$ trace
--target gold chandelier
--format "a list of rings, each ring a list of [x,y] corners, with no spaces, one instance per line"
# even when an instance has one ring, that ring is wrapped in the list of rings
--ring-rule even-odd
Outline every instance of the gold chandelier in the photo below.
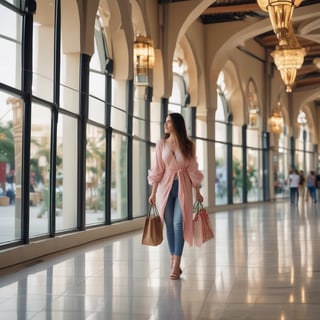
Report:
[[[317,57],[313,59],[313,62],[315,66],[319,69],[320,69],[320,57]]]
[[[301,47],[297,39],[294,34],[293,29],[291,24],[289,27],[288,40],[287,45],[282,45],[277,46],[275,50],[271,53],[278,70],[280,71],[281,77],[286,87],[286,92],[291,92],[293,87],[298,69],[300,69],[304,61],[304,58],[306,54],[306,49]]]
[[[299,6],[303,0],[256,0],[261,9],[269,13],[269,15],[273,29],[278,38],[280,42],[279,44],[282,45],[286,44],[287,33],[288,33],[291,20],[294,8]]]
[[[282,115],[280,102],[278,102],[276,107],[273,110],[271,116],[268,121],[270,129],[270,131],[276,134],[281,134],[283,131],[283,115]]]
[[[150,70],[152,70],[154,66],[154,49],[152,43],[150,39],[140,34],[138,34],[134,43],[134,60],[135,66],[134,70],[137,77],[139,83],[144,82],[148,82],[149,74]]]

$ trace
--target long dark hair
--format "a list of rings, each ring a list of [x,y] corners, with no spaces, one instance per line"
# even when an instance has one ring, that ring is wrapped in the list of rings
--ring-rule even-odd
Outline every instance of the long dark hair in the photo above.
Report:
[[[184,119],[181,114],[177,113],[170,113],[169,115],[172,121],[177,139],[178,141],[179,147],[183,155],[186,159],[189,159],[193,157],[195,152],[194,145],[194,143],[188,138]],[[170,137],[170,133],[165,133],[164,139],[168,139]]]

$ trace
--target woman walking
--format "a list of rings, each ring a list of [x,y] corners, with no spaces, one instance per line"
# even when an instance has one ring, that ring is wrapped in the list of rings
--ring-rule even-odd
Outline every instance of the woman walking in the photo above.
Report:
[[[181,258],[185,240],[189,245],[193,245],[193,196],[192,189],[195,188],[195,200],[202,202],[203,198],[200,192],[200,185],[204,175],[199,171],[196,159],[194,143],[188,138],[184,118],[178,113],[172,113],[167,116],[164,126],[165,133],[164,138],[157,142],[154,163],[148,173],[148,180],[152,187],[149,203],[153,205],[157,203],[161,218],[165,222],[168,245],[171,256],[171,269],[170,278],[174,280],[179,279],[182,272],[180,265]]]
[[[307,186],[311,200],[315,203],[317,202],[316,197],[316,176],[314,171],[312,170],[311,170],[308,175],[306,183],[307,183]]]

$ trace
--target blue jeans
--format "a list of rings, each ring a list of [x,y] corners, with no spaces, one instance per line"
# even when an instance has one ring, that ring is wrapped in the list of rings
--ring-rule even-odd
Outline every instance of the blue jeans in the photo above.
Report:
[[[175,255],[181,257],[184,245],[183,226],[183,220],[182,213],[178,197],[178,193],[179,187],[178,180],[174,180],[168,199],[165,210],[164,217],[165,222],[166,226],[166,229],[168,244],[171,255]]]
[[[291,204],[297,204],[298,202],[299,195],[298,190],[298,188],[296,187],[291,187],[290,190],[290,196]]]
[[[316,188],[313,186],[308,186],[309,193],[312,201],[315,202],[316,202]]]

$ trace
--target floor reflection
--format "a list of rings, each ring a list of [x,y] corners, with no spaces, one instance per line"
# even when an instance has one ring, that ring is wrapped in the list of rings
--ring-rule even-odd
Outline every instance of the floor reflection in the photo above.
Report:
[[[166,241],[159,247],[141,246],[141,231],[114,237],[25,264],[0,271],[0,319],[110,319],[177,319],[181,320],[206,319],[252,319],[256,320],[263,319],[289,320],[294,319],[319,319],[320,305],[319,205],[302,202],[295,208],[285,201],[258,205],[250,205],[244,209],[238,209],[212,214],[211,218],[216,235],[215,240],[211,240],[200,248],[186,246],[182,263],[183,272],[181,280],[173,281],[169,279],[170,263]]]

